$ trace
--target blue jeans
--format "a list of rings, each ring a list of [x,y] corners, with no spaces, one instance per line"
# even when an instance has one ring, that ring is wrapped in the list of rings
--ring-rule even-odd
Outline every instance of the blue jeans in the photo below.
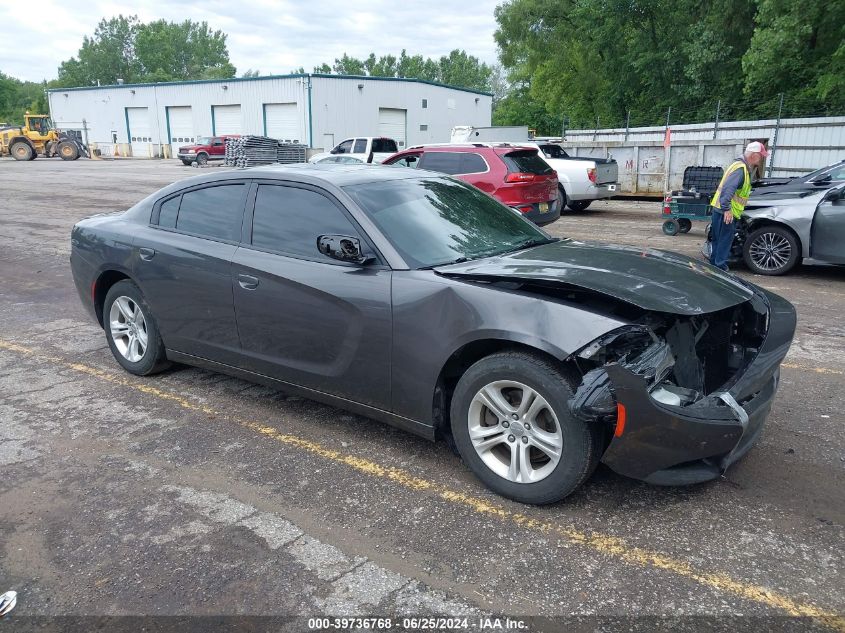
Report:
[[[735,217],[733,222],[729,224],[724,223],[724,211],[714,208],[712,215],[711,231],[712,241],[712,247],[710,260],[711,264],[725,271],[729,270],[728,269],[727,261],[730,255],[731,248],[736,230],[737,221]]]

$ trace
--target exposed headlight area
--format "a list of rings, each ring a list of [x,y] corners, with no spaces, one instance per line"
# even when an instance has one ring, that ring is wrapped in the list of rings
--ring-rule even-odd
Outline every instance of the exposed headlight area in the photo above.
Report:
[[[749,301],[737,306],[709,314],[690,317],[655,313],[643,313],[638,324],[623,327],[599,338],[577,352],[573,357],[583,377],[570,403],[571,409],[579,418],[614,423],[618,414],[617,403],[612,382],[606,368],[612,365],[620,366],[643,379],[650,397],[658,403],[678,407],[686,407],[717,391],[727,391],[736,379],[757,355],[765,337],[768,324],[768,309],[763,301]]]

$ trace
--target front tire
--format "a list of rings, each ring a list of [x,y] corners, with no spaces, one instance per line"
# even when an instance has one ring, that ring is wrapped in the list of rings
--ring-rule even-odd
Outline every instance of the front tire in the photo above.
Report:
[[[183,165],[186,166],[191,166],[192,162],[193,161],[187,160],[182,160]]]
[[[774,225],[762,227],[752,232],[745,241],[743,248],[743,257],[748,268],[756,274],[774,276],[786,274],[796,266],[800,260],[800,245],[796,236],[788,229]]]
[[[197,155],[197,157],[196,161],[198,165],[203,166],[207,164],[208,162],[208,155],[204,153],[202,153]]]
[[[60,141],[57,147],[57,151],[62,160],[71,161],[79,158],[79,148],[73,141]]]
[[[124,280],[113,285],[108,291],[103,308],[103,318],[107,341],[114,357],[123,368],[133,374],[143,376],[159,372],[169,365],[166,359],[165,349],[152,313],[139,288],[132,281]]]
[[[465,463],[482,482],[497,493],[519,502],[538,505],[554,503],[568,496],[592,474],[600,458],[602,430],[582,422],[571,415],[567,404],[572,392],[564,375],[552,362],[530,353],[518,352],[502,352],[486,357],[472,365],[459,380],[453,395],[450,414],[453,439]]]
[[[559,184],[558,187],[560,206],[560,214],[563,215],[568,204],[569,204],[569,200],[565,190],[563,186]]]

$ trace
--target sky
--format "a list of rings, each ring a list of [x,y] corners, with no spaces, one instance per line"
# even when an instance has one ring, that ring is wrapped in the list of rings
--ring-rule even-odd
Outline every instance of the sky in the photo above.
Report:
[[[149,0],[128,5],[100,0],[0,0],[0,22],[3,26],[3,36],[0,40],[0,71],[22,80],[37,81],[56,78],[59,63],[77,54],[85,35],[91,36],[101,18],[135,14],[144,22],[160,19],[171,21],[206,21],[212,29],[225,31],[231,62],[236,66],[238,75],[249,69],[258,70],[263,74],[285,74],[302,66],[307,71],[324,62],[330,65],[344,53],[363,59],[371,53],[399,55],[403,48],[411,55],[438,58],[454,49],[463,49],[487,63],[496,63],[494,7],[502,0],[431,0],[407,2],[392,0],[347,1],[333,0],[251,0],[244,4],[231,0]]]

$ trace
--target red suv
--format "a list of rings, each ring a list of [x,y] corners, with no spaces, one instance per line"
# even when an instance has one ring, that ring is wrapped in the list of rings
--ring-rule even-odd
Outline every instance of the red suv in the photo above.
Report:
[[[520,211],[524,216],[538,224],[547,224],[560,218],[560,206],[558,200],[558,181],[556,172],[539,156],[536,149],[503,143],[493,144],[474,143],[424,146],[415,146],[391,156],[382,162],[386,165],[399,165],[429,170],[453,175],[493,196],[501,202]]]
[[[205,137],[199,137],[195,144],[180,147],[176,156],[182,161],[184,165],[188,166],[195,162],[200,165],[204,165],[210,160],[223,160],[225,156],[225,140],[228,138],[236,138],[240,135],[221,135],[223,136]]]

